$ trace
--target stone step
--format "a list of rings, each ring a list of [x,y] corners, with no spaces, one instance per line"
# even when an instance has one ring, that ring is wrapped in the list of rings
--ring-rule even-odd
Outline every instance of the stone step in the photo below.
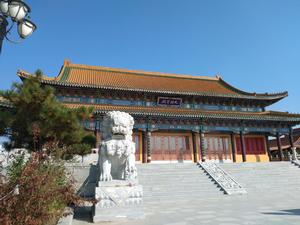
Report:
[[[208,177],[205,179],[197,177],[193,178],[195,179],[184,179],[168,178],[164,178],[166,179],[161,178],[145,179],[139,179],[139,182],[142,183],[155,183],[159,182],[165,183],[163,182],[172,183],[176,182],[185,183],[193,183],[197,184],[202,183],[206,183],[208,178],[209,181],[211,179]]]
[[[173,196],[173,198],[170,198],[170,195],[160,196],[149,196],[151,197],[143,196],[144,202],[151,203],[159,203],[160,201],[164,201],[164,203],[169,202],[173,202],[173,204],[178,204],[178,202],[183,201],[189,200],[190,203],[194,201],[198,201],[202,199],[205,200],[212,199],[216,199],[225,198],[223,197],[227,195],[221,194],[219,195],[213,194],[209,195],[203,195],[201,196],[197,195],[189,196],[185,195],[181,195]]]
[[[249,175],[248,178],[240,178],[237,176],[232,175],[232,176],[236,181],[237,179],[241,182],[246,182],[250,179],[251,179],[252,184],[253,183],[260,183],[265,181],[266,179],[270,181],[270,182],[277,183],[275,182],[286,183],[296,183],[294,184],[300,183],[300,181],[295,179],[295,177],[288,179],[282,179],[275,177],[256,178],[250,178],[251,177]]]
[[[224,194],[199,167],[195,164],[179,164],[181,165],[167,164],[150,164],[152,165],[147,164],[147,165],[138,165],[139,182],[143,185],[144,195],[144,202],[156,202],[156,204],[161,201],[164,202],[171,200],[171,201],[176,202],[185,200],[190,199],[191,202],[196,198],[200,199],[211,198],[216,198],[216,196],[223,196]]]
[[[249,194],[262,195],[276,196],[284,191],[286,194],[286,196],[292,196],[294,192],[294,194],[298,194],[297,191],[300,186],[300,179],[296,179],[300,176],[300,170],[294,167],[288,162],[280,162],[276,163],[267,163],[247,164],[249,163],[241,164],[226,164],[219,165],[241,184],[246,189]]]
[[[151,174],[143,173],[139,171],[139,179],[145,179],[158,177],[163,178],[170,178],[187,179],[197,177],[201,177],[206,174],[203,173],[205,172],[200,171],[200,174],[199,171],[198,171],[194,173],[188,174],[174,174],[174,171],[173,174],[171,173],[166,174],[162,173],[161,174],[157,173],[153,174],[152,172]],[[158,175],[160,176],[157,176]]]
[[[203,183],[205,182],[199,183],[200,182],[192,183],[192,182],[187,184],[183,183],[176,182],[172,182],[164,181],[163,183],[147,182],[138,182],[141,184],[145,186],[162,187],[169,187],[186,188],[195,186],[202,187],[211,187],[215,186],[215,183],[211,181],[208,183]]]
[[[154,201],[154,198],[171,198],[176,199],[179,197],[184,197],[189,198],[192,200],[197,198],[214,197],[219,197],[224,195],[224,193],[223,192],[218,190],[218,192],[197,193],[193,193],[192,195],[188,193],[184,192],[172,193],[163,193],[165,192],[159,193],[153,193],[150,195],[144,194],[143,198],[146,199],[153,199]]]
[[[212,193],[216,193],[216,192],[221,190],[222,189],[216,187],[212,189],[201,189],[193,188],[185,190],[181,189],[181,190],[172,189],[168,189],[154,188],[155,189],[147,188],[143,188],[144,192],[145,192],[144,195],[148,194],[147,193],[146,191],[151,191],[151,195],[157,193],[155,194],[166,193],[170,194],[181,193],[185,193],[189,195],[193,192],[193,194],[196,193],[203,194]]]
[[[212,183],[208,185],[195,184],[189,185],[183,185],[169,184],[165,183],[165,184],[147,184],[141,184],[146,188],[150,187],[153,188],[158,188],[175,189],[182,189],[186,190],[190,188],[195,187],[197,190],[198,188],[205,189],[214,188],[218,186]]]
[[[144,189],[144,196],[150,196],[163,195],[167,195],[170,197],[178,195],[184,195],[191,196],[191,194],[192,192],[194,196],[194,194],[199,192],[200,193],[195,195],[203,195],[205,196],[211,194],[217,194],[217,192],[223,193],[221,189],[219,188],[216,188],[212,189],[202,190],[196,189],[192,189],[187,191],[185,190],[180,190],[182,191],[176,190],[154,190]]]
[[[191,190],[197,190],[201,191],[208,190],[213,190],[219,186],[215,185],[211,184],[213,185],[206,186],[200,185],[193,185],[185,186],[167,185],[142,185],[144,186],[143,189],[146,190],[175,190],[173,191],[180,190],[188,191]]]
[[[286,173],[286,171],[289,171],[295,173],[300,173],[300,171],[288,168],[283,168],[285,169],[273,171],[272,169],[266,170],[258,170],[260,169],[254,170],[242,169],[236,170],[221,167],[225,170],[227,171],[238,172],[236,173],[240,172],[245,171],[243,172],[250,173],[256,173],[258,172],[263,174],[266,173]]]
[[[157,175],[153,175],[141,174],[141,172],[138,179],[141,180],[158,179],[179,179],[177,180],[187,179],[192,180],[196,178],[198,179],[202,179],[206,178],[206,174],[203,173],[195,174],[180,176],[181,175],[177,176],[171,175],[167,176],[158,174]],[[142,176],[143,175],[145,176]]]
[[[259,175],[260,177],[267,176],[283,176],[284,174],[284,177],[293,177],[294,175],[299,176],[300,174],[300,173],[294,172],[287,169],[286,171],[280,173],[270,172],[260,173],[262,172],[258,171],[254,173],[250,173],[246,171],[245,172],[241,171],[238,172],[227,170],[224,171],[229,172],[233,174],[240,175],[252,175],[250,176]]]
[[[289,178],[286,179],[282,177],[283,178],[277,177],[270,177],[272,176],[267,177],[257,178],[258,177],[253,178],[252,179],[249,175],[248,178],[241,178],[238,176],[236,176],[232,175],[233,178],[237,177],[241,182],[244,181],[249,181],[247,180],[251,179],[251,181],[255,183],[256,182],[261,182],[266,180],[266,179],[271,181],[278,182],[278,181],[283,182],[300,182],[299,180],[296,180],[300,177],[298,176],[297,176]]]
[[[166,175],[171,174],[175,171],[174,170],[176,171],[178,169],[175,169],[171,170],[154,170],[148,171],[138,170],[138,175],[139,173],[148,174],[155,174],[160,173],[158,174],[164,175],[164,174]],[[187,170],[177,171],[177,174],[180,175],[180,174],[185,175],[197,173],[200,173],[200,171],[196,169],[197,170]]]
[[[254,170],[249,170],[241,169],[237,170],[233,169],[225,168],[222,167],[223,169],[227,171],[239,173],[237,172],[243,172],[241,171],[248,173],[256,173],[258,172],[262,174],[267,173],[272,173],[276,174],[281,173],[286,173],[286,171],[289,171],[296,174],[300,174],[300,170],[295,170],[288,168],[284,168],[283,170],[279,170],[273,171],[271,169],[267,170],[258,170],[260,169]]]

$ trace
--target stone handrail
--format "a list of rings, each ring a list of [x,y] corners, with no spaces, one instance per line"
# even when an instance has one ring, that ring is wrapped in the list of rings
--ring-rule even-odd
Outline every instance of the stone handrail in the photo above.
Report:
[[[245,189],[226,172],[220,167],[215,163],[211,162],[199,162],[198,165],[215,181],[221,188],[224,192],[224,193],[229,195],[236,194],[245,194],[247,193]]]
[[[293,147],[292,150],[292,154],[290,158],[291,163],[295,165],[296,166],[300,167],[299,154],[297,152],[295,147]]]

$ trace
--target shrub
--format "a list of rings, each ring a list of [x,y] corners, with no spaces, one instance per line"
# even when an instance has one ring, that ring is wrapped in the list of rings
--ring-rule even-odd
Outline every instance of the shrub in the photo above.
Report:
[[[87,134],[87,135],[83,137],[81,142],[82,144],[86,144],[90,145],[91,148],[94,148],[96,145],[96,138],[95,136],[91,134]]]
[[[25,165],[25,157],[22,153],[22,155],[17,155],[12,162],[8,167],[7,170],[7,174],[11,183],[15,183],[20,176]]]
[[[85,155],[91,153],[91,146],[87,144],[75,144],[71,146],[70,147],[70,151],[72,154],[76,154],[81,156],[82,158],[82,163],[83,161],[84,154]]]
[[[12,195],[0,201],[0,224],[7,225],[17,225],[21,224],[32,225],[49,225],[56,224],[59,217],[60,217],[65,206],[72,204],[78,204],[80,200],[75,194],[75,189],[72,181],[69,177],[63,164],[57,161],[53,161],[41,153],[35,153],[24,166],[19,174],[19,169],[12,170],[17,172],[7,180],[3,179],[0,179],[0,199],[7,195],[18,183],[19,189],[19,195]]]

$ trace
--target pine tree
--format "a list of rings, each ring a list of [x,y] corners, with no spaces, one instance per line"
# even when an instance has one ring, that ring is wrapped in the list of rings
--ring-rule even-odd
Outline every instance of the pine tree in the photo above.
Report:
[[[6,112],[0,113],[0,131],[2,135],[7,133],[9,130],[12,147],[23,147],[35,151],[41,150],[46,146],[54,146],[61,148],[66,148],[74,144],[80,143],[86,134],[81,126],[80,121],[88,119],[93,109],[89,108],[80,108],[76,110],[70,109],[61,104],[56,98],[54,94],[54,89],[48,86],[41,84],[42,73],[39,69],[34,75],[23,81],[23,83],[14,83],[11,89],[2,93],[1,95],[10,102],[13,107],[10,113]]]

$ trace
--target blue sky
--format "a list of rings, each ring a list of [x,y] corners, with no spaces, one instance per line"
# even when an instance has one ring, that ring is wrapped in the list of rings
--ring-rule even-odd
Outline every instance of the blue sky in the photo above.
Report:
[[[223,79],[238,88],[252,92],[270,92],[289,91],[289,97],[274,105],[270,109],[300,113],[299,95],[300,67],[300,0],[140,0],[92,0],[87,2],[71,0],[48,0],[40,1],[26,0],[32,9],[31,18],[39,26],[34,35],[20,44],[16,45],[5,42],[0,57],[0,66],[1,70],[0,89],[7,89],[13,81],[17,81],[16,72],[19,68],[33,73],[39,67],[45,74],[56,77],[65,57],[75,63],[152,71],[214,76],[219,72]]]

